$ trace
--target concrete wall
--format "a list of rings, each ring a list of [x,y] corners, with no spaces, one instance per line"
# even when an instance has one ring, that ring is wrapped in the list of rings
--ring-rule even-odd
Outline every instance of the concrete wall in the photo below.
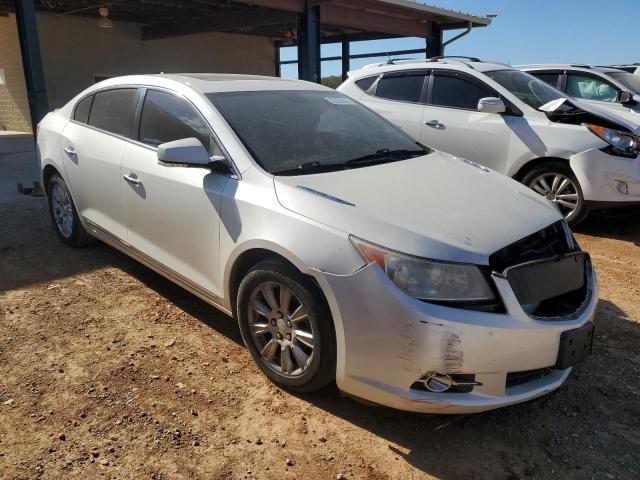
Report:
[[[141,41],[141,30],[135,23],[113,21],[114,28],[99,28],[97,15],[93,18],[54,15],[41,13],[38,17],[38,27],[50,108],[58,108],[83,89],[94,83],[94,75],[119,75],[137,73],[217,72],[273,75],[275,58],[272,39],[262,37],[222,33],[205,33],[146,41]]]
[[[0,130],[9,130],[31,132],[31,124],[21,56],[16,23],[14,14],[7,16],[0,16],[0,69],[4,69],[5,85],[0,85]]]

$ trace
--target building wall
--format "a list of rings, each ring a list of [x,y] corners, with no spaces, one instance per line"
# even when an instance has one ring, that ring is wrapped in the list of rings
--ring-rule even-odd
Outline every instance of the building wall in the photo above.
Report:
[[[0,16],[0,69],[4,69],[5,85],[0,85],[0,130],[9,130],[31,132],[31,124],[21,56],[16,23],[14,14],[7,16]]]
[[[272,39],[256,36],[221,33],[205,33],[145,41],[141,40],[141,29],[134,23],[113,21],[114,28],[98,28],[98,18],[63,16],[40,13],[38,17],[38,26],[48,98],[50,108],[58,108],[82,90],[93,84],[95,75],[119,75],[140,73],[217,72],[273,75],[275,60]]]

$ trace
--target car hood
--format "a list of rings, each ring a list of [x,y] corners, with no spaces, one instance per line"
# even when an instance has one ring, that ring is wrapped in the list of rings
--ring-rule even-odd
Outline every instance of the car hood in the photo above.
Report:
[[[568,104],[578,108],[583,111],[612,123],[619,125],[625,128],[636,135],[640,135],[640,114],[628,108],[618,104],[611,104],[611,106],[595,106],[592,102],[584,101],[573,98],[560,98],[538,108],[542,111],[552,113],[558,108],[564,104]]]
[[[435,259],[486,265],[490,254],[561,219],[559,212],[550,202],[512,179],[474,163],[440,152],[434,152],[425,156],[397,162],[320,174],[274,177],[275,190],[279,201],[283,207],[314,220],[385,247],[417,256]]]

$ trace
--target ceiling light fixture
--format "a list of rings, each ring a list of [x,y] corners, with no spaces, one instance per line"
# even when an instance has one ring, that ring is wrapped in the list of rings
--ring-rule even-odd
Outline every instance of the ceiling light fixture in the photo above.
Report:
[[[106,7],[100,7],[99,10],[100,17],[101,17],[98,22],[98,26],[102,28],[110,28],[114,27],[112,22],[108,17],[109,13],[109,9]]]

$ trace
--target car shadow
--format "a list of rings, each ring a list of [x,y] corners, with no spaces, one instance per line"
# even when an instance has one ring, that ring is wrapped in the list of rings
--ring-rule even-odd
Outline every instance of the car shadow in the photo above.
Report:
[[[631,242],[640,247],[640,206],[635,211],[623,210],[611,210],[595,211],[591,212],[585,220],[572,229],[576,233]]]

